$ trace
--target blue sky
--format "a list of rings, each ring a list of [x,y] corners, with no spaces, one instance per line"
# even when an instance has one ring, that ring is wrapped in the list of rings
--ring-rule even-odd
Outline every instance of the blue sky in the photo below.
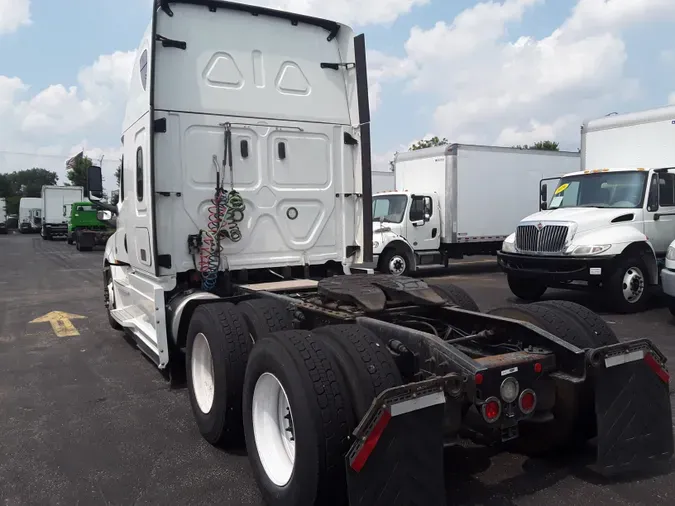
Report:
[[[369,0],[367,9],[357,0],[251,0],[255,3],[339,19],[366,33],[369,55],[372,109],[373,149],[378,168],[384,168],[392,153],[427,135],[439,135],[452,141],[512,145],[553,138],[565,148],[577,150],[580,122],[612,112],[628,112],[675,103],[675,45],[671,35],[675,12],[674,0],[499,0],[480,2],[465,0]],[[105,154],[105,169],[110,175],[116,164],[128,68],[151,13],[151,0],[0,0],[0,141],[0,173],[35,164],[62,171],[62,157],[83,148],[95,155]]]

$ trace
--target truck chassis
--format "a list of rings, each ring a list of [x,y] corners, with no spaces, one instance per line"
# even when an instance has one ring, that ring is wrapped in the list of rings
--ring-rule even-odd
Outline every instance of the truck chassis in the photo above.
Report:
[[[75,244],[78,251],[92,251],[95,246],[100,245],[105,245],[114,232],[106,227],[95,228],[93,227],[89,227],[85,228],[77,228],[70,232],[68,234],[67,240],[68,244]]]
[[[176,383],[185,372],[193,411],[202,436],[213,444],[245,442],[256,478],[268,504],[343,504],[376,506],[394,504],[444,505],[443,447],[463,439],[529,455],[546,453],[597,437],[596,471],[607,476],[635,471],[672,458],[673,438],[666,358],[647,338],[620,343],[601,318],[579,305],[560,301],[508,307],[481,314],[469,296],[456,286],[432,286],[420,280],[397,276],[356,274],[313,281],[305,280],[253,285],[233,285],[225,298],[179,285],[168,297],[167,324],[171,329],[169,375]],[[261,377],[276,367],[279,375],[298,374],[308,382],[280,381],[290,420],[286,430],[293,440],[294,480],[282,488],[271,480],[256,446],[255,391]],[[195,371],[196,342],[203,337],[210,345],[214,398],[227,398],[226,405],[207,413],[199,406],[199,383],[205,380]],[[318,445],[319,457],[327,462],[312,479],[300,454],[309,446]],[[314,410],[294,422],[293,412],[304,399],[317,400]],[[107,296],[112,325],[120,329],[122,319]],[[227,381],[217,384],[218,365],[226,367]],[[324,418],[324,425],[310,425],[305,419]],[[280,357],[296,357],[283,368]]]

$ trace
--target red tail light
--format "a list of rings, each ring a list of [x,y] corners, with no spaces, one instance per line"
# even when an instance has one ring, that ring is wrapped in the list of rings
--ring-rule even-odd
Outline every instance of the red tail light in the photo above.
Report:
[[[525,389],[521,394],[519,398],[519,406],[521,410],[524,414],[528,414],[532,413],[535,409],[537,400],[534,391],[530,389]]]
[[[501,414],[501,404],[499,400],[495,397],[491,397],[482,405],[481,409],[483,417],[487,423],[494,423],[498,419]]]

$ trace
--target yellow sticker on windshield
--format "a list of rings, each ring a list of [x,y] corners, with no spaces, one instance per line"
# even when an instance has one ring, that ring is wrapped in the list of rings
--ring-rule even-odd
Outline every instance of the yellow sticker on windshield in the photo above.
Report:
[[[563,192],[564,191],[569,187],[569,183],[565,183],[557,188],[555,191],[555,193],[556,195]]]

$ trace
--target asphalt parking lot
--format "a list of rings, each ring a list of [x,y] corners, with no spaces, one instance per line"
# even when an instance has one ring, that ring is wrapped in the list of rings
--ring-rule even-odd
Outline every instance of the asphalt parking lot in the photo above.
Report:
[[[119,334],[109,327],[104,311],[100,268],[102,252],[80,253],[62,241],[43,241],[39,236],[10,235],[0,237],[0,499],[1,505],[152,505],[169,503],[179,505],[262,505],[245,453],[226,453],[203,442],[193,422],[186,390],[170,390],[161,373]],[[508,454],[492,455],[490,449],[454,448],[447,452],[446,467],[448,505],[631,505],[675,504],[675,476],[668,472],[655,476],[637,476],[619,482],[602,480],[586,468],[588,454],[546,462]],[[442,280],[460,285],[474,297],[483,310],[515,302],[493,260],[478,259],[454,266],[448,271],[428,270],[422,277],[445,275]],[[666,308],[658,307],[640,315],[621,316],[603,313],[620,338],[649,337],[675,362],[675,322]],[[546,297],[573,300],[603,312],[601,301],[580,293],[553,292]]]

